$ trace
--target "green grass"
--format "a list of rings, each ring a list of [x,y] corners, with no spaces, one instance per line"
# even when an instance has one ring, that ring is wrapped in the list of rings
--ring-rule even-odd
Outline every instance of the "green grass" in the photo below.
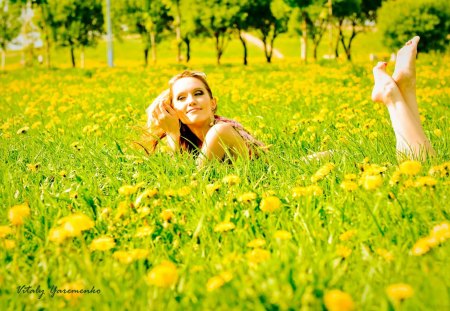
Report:
[[[390,186],[389,181],[398,167],[395,151],[395,141],[386,109],[370,101],[372,63],[366,61],[363,42],[374,42],[374,50],[379,51],[379,41],[364,36],[355,47],[356,63],[328,62],[300,64],[292,47],[285,61],[277,60],[269,66],[251,50],[250,67],[240,66],[240,45],[235,41],[224,56],[224,67],[214,65],[214,50],[200,50],[209,43],[196,42],[191,67],[206,71],[214,93],[219,99],[219,114],[238,120],[257,137],[271,146],[270,152],[254,160],[230,165],[214,162],[199,171],[195,166],[195,159],[189,155],[169,155],[161,151],[149,156],[131,146],[141,135],[139,128],[145,121],[145,108],[183,66],[174,65],[174,54],[160,52],[162,61],[146,69],[139,66],[139,42],[125,42],[117,51],[118,68],[108,69],[101,61],[105,46],[87,52],[87,58],[93,60],[85,70],[63,68],[48,70],[37,68],[12,70],[1,74],[0,99],[0,226],[9,225],[8,212],[12,206],[28,202],[32,214],[8,236],[0,239],[0,310],[106,309],[275,310],[324,310],[324,296],[330,289],[339,289],[350,294],[357,310],[442,310],[449,307],[449,242],[444,242],[420,257],[410,254],[414,244],[435,226],[449,220],[449,175],[433,176],[438,183],[433,187],[408,186],[408,177],[404,175],[398,185]],[[429,169],[450,160],[449,131],[450,69],[448,56],[420,55],[418,62],[418,96],[426,132],[438,154],[423,163],[420,173],[410,179],[429,175]],[[58,226],[58,219],[76,212],[84,213],[94,221],[94,227],[60,244],[49,241],[50,230]],[[346,174],[357,174],[357,181],[363,177],[362,166],[366,157],[371,164],[385,167],[380,188],[368,190],[361,186],[354,192],[348,192],[340,187]],[[171,288],[158,288],[147,281],[149,272],[165,260],[173,262],[178,272],[178,280]],[[312,185],[311,176],[328,161],[336,166],[318,185],[324,193],[319,196],[293,197],[294,188]],[[49,297],[49,288],[54,285],[60,288],[71,282],[80,282],[86,288],[101,289],[101,294],[86,294],[75,300],[67,300],[68,296]],[[413,296],[397,306],[387,297],[386,287],[398,283],[407,283],[415,290]],[[256,265],[249,261],[247,244],[256,238],[265,240],[270,257]],[[149,254],[128,264],[122,263],[112,256],[115,251],[136,249],[147,249]],[[116,246],[105,252],[88,250],[92,240],[101,236],[113,236]],[[306,163],[299,158],[310,153],[330,149],[337,151],[329,160]],[[282,201],[281,209],[265,214],[259,206],[266,195],[274,195]],[[224,272],[230,272],[233,279],[214,291],[207,291],[207,280]],[[39,286],[47,292],[41,300],[34,294],[17,294],[19,285]],[[155,187],[159,193],[138,207],[134,206],[138,193]],[[120,186],[142,183],[139,192],[128,197],[118,194]],[[215,225],[225,221],[233,222],[235,229],[228,232],[214,232]],[[221,180],[230,174],[241,177],[238,185],[227,185]],[[277,230],[288,230],[292,239],[280,241],[273,236]],[[248,203],[239,201],[239,196],[252,191],[258,198]],[[137,229],[147,225],[153,229],[149,236],[136,237]],[[380,248],[390,251],[394,258],[390,263],[376,252]],[[60,50],[54,57],[55,63],[62,64],[69,55]],[[340,234],[354,229],[357,233],[347,241],[340,241]],[[175,216],[165,225],[161,212],[170,209]],[[205,189],[215,182],[221,187],[210,197]],[[293,45],[294,39],[280,39],[280,49]],[[342,245],[352,251],[346,259],[338,254]],[[188,194],[168,195],[187,186],[191,189]],[[15,247],[6,249],[4,240],[15,240]],[[122,204],[128,207],[123,217],[118,215]],[[30,129],[24,134],[16,133],[26,125]],[[38,163],[39,167],[34,172],[27,165]],[[148,213],[142,213],[142,206],[148,207]]]

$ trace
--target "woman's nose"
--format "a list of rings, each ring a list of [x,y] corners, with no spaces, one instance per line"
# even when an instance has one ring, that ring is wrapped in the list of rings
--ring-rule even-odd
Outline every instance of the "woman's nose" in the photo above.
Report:
[[[194,95],[193,97],[191,94],[188,94],[187,99],[187,103],[190,105],[197,103],[195,101]]]

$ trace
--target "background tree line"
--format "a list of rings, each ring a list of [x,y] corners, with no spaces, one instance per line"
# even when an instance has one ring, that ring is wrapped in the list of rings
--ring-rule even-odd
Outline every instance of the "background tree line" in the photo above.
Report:
[[[450,9],[445,0],[123,0],[111,2],[111,10],[114,34],[119,39],[125,34],[132,33],[139,34],[144,43],[143,58],[146,66],[150,55],[153,62],[157,60],[157,45],[163,40],[174,40],[177,51],[177,62],[188,62],[191,58],[191,43],[194,38],[210,38],[215,47],[218,65],[231,39],[239,37],[243,50],[243,63],[248,64],[246,33],[250,32],[260,38],[263,44],[266,61],[271,62],[276,39],[283,33],[298,35],[300,39],[300,58],[306,62],[307,56],[307,42],[313,42],[313,58],[317,59],[317,48],[328,31],[334,28],[338,35],[334,37],[333,50],[334,57],[338,57],[342,49],[347,59],[351,60],[353,41],[357,35],[375,24],[382,30],[386,45],[394,50],[415,34],[421,35],[424,44],[422,50],[444,50],[448,44],[450,29]],[[104,33],[105,0],[78,1],[74,0],[0,0],[0,50],[4,67],[6,48],[7,44],[20,34],[24,37],[34,29],[39,32],[45,47],[45,62],[51,67],[51,47],[56,46],[64,46],[69,48],[72,67],[76,67],[75,50],[79,50],[81,66],[84,62],[84,48],[95,45]],[[33,11],[33,18],[26,18],[26,11]]]

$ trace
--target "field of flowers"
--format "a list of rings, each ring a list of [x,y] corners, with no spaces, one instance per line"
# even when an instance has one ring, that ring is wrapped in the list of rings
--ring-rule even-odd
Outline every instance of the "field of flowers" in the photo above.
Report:
[[[189,310],[442,310],[450,308],[450,221],[450,144],[449,118],[450,96],[450,58],[421,55],[418,64],[418,98],[425,130],[438,155],[424,163],[412,161],[398,162],[395,153],[395,142],[386,108],[370,101],[372,64],[322,63],[303,65],[294,62],[244,67],[239,65],[217,66],[205,65],[194,68],[205,71],[219,102],[219,114],[238,120],[256,136],[270,146],[270,152],[252,161],[230,165],[213,162],[199,171],[195,166],[195,159],[185,154],[171,156],[163,150],[148,156],[133,143],[141,139],[147,104],[164,89],[169,78],[181,70],[182,66],[159,65],[150,69],[132,68],[73,70],[20,69],[0,74],[0,310],[38,309]],[[300,160],[304,155],[331,149],[336,152],[326,160],[307,162]]]

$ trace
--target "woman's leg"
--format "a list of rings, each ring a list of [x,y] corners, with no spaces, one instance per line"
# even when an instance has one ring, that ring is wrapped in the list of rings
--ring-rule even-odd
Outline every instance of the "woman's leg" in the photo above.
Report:
[[[387,106],[395,135],[397,140],[396,149],[400,156],[405,156],[420,159],[425,159],[427,155],[433,155],[434,151],[423,130],[419,120],[411,107],[407,103],[395,81],[386,72],[386,63],[380,62],[374,67],[373,71],[375,83],[372,94],[372,99],[377,102],[382,102]],[[405,84],[408,81],[404,80]]]

